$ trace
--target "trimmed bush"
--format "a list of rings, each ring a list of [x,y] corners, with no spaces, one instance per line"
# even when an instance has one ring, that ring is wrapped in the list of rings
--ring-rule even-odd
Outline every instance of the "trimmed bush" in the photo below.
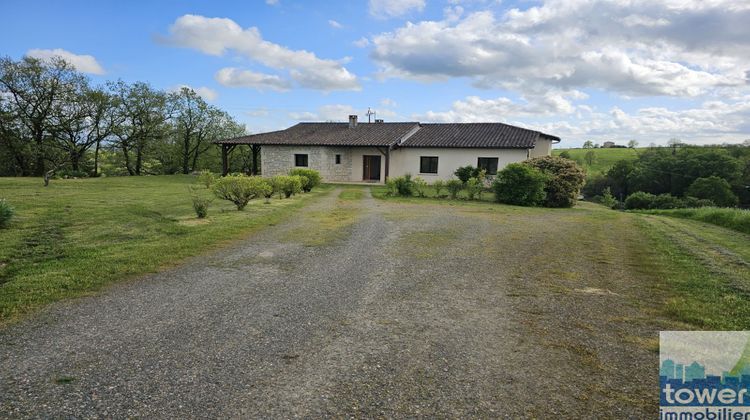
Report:
[[[684,200],[669,194],[664,194],[656,195],[640,191],[639,191],[632,194],[627,197],[624,204],[626,209],[672,209],[685,208],[692,201]],[[705,202],[700,202],[701,204],[705,204]]]
[[[698,178],[690,185],[686,192],[686,195],[700,199],[710,200],[720,207],[735,207],[738,203],[738,197],[734,194],[730,185],[725,179],[715,176]]]
[[[548,207],[572,207],[575,203],[582,187],[585,181],[585,173],[575,162],[567,159],[554,156],[545,156],[528,160],[522,163],[537,169],[546,175],[545,191],[546,195],[544,205]]]
[[[319,172],[313,169],[297,168],[290,170],[289,175],[294,176],[299,176],[304,178],[300,180],[303,181],[302,188],[303,192],[309,192],[315,187],[321,184],[321,177]]]
[[[281,175],[274,177],[274,186],[279,194],[280,198],[283,194],[283,197],[288,198],[303,191],[303,180],[301,176],[297,175],[290,175],[288,176]]]
[[[397,196],[398,192],[394,178],[388,178],[385,183],[386,191],[385,195],[388,196]]]
[[[456,199],[461,190],[464,188],[464,184],[458,179],[449,179],[445,184],[446,189],[447,189],[450,195],[451,199]]]
[[[213,184],[212,189],[215,195],[221,199],[230,201],[236,205],[238,210],[244,209],[250,200],[264,195],[267,190],[272,188],[271,184],[266,180],[258,176],[230,175],[218,179]]]
[[[516,205],[527,206],[533,206],[542,204],[546,198],[545,187],[547,180],[547,176],[539,170],[531,166],[518,163],[513,163],[506,166],[503,170],[499,171],[492,185],[495,195],[496,202]]]
[[[655,195],[641,191],[639,191],[629,195],[626,199],[624,205],[626,209],[650,209],[655,197]]]
[[[9,204],[6,199],[0,199],[0,228],[4,228],[8,226],[15,213],[14,209]]]
[[[425,197],[426,190],[428,186],[427,182],[422,178],[420,177],[415,177],[413,180],[413,190],[416,195],[420,197]]]
[[[201,170],[198,176],[198,182],[204,185],[208,189],[210,189],[213,184],[216,180],[217,176],[209,170]]]
[[[479,173],[479,169],[469,165],[457,168],[454,174],[463,184],[466,184],[470,178],[474,177],[478,177]]]

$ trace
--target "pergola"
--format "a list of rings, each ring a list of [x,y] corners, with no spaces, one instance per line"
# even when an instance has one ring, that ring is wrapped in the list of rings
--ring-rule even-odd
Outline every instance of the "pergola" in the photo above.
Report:
[[[222,167],[222,176],[226,176],[229,172],[229,154],[238,146],[249,146],[252,152],[252,157],[253,161],[251,170],[253,175],[258,175],[258,157],[260,153],[261,145],[251,142],[251,136],[244,137],[215,141],[213,142],[221,147]]]

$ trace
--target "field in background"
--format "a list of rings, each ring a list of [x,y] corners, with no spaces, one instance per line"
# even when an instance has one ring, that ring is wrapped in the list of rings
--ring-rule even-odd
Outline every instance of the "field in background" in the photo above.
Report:
[[[618,161],[624,159],[635,160],[640,152],[647,149],[643,148],[630,149],[628,148],[608,148],[588,149],[577,148],[573,149],[553,149],[553,155],[558,156],[564,151],[568,152],[573,160],[577,161],[579,165],[586,169],[588,176],[604,173]],[[591,165],[586,163],[585,156],[588,151],[594,151],[595,158]]]
[[[65,298],[83,295],[122,278],[154,271],[165,265],[202,252],[211,247],[240,237],[257,228],[276,223],[299,208],[310,199],[331,188],[326,186],[292,199],[273,199],[269,205],[261,200],[253,200],[244,211],[239,212],[231,203],[217,199],[211,203],[208,219],[197,219],[193,210],[189,186],[197,184],[194,176],[154,176],[149,177],[115,177],[73,180],[54,180],[45,189],[40,178],[0,178],[0,198],[6,198],[16,210],[16,217],[8,228],[0,231],[0,323],[47,303]],[[197,193],[211,197],[205,187],[197,186]]]

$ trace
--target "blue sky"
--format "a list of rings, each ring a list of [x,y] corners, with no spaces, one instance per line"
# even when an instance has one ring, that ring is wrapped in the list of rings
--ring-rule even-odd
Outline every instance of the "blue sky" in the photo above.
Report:
[[[146,81],[163,90],[189,85],[212,103],[233,114],[251,133],[283,128],[302,120],[343,120],[353,111],[362,117],[369,106],[387,121],[500,121],[534,128],[563,137],[563,146],[578,146],[586,140],[637,140],[642,144],[663,143],[673,136],[692,143],[738,142],[750,137],[750,24],[749,2],[684,0],[644,1],[557,0],[512,2],[491,0],[247,1],[73,2],[5,0],[0,35],[0,53],[11,57],[63,55],[98,82],[117,79]]]

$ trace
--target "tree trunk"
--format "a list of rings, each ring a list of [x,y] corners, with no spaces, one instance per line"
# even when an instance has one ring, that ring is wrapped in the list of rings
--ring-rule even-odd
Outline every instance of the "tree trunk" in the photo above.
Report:
[[[190,137],[186,132],[183,142],[183,164],[182,166],[183,174],[189,174],[190,151]]]
[[[125,165],[126,169],[127,170],[129,175],[133,176],[134,175],[134,171],[132,169],[130,161],[130,156],[129,151],[127,147],[123,147],[123,153],[125,161]]]
[[[93,177],[98,177],[98,159],[99,155],[100,145],[101,142],[99,140],[96,142],[94,160]]]
[[[141,147],[137,147],[136,150],[136,154],[135,171],[134,171],[136,176],[140,176],[141,174],[142,165],[143,161],[143,152]]]
[[[36,166],[34,171],[36,176],[44,176],[46,173],[45,168],[45,164],[43,150],[43,134],[40,129],[39,132],[35,134],[35,138],[36,148],[35,152],[36,158]]]

